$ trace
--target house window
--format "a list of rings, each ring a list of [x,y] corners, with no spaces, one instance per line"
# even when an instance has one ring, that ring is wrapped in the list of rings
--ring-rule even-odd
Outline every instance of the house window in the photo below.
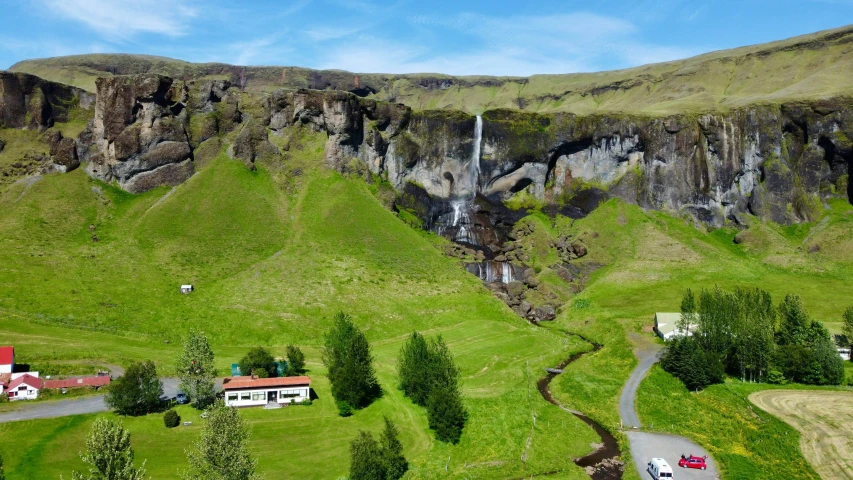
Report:
[[[238,394],[236,393],[229,393],[228,396],[228,401],[231,402],[237,401],[238,397]]]
[[[266,397],[265,392],[252,392],[252,400],[256,401],[260,401],[265,399]]]
[[[241,395],[241,400],[242,400],[246,401],[251,399],[251,394],[248,392],[242,392]]]
[[[300,390],[282,390],[281,393],[281,397],[284,398],[288,398],[299,397],[300,395]]]

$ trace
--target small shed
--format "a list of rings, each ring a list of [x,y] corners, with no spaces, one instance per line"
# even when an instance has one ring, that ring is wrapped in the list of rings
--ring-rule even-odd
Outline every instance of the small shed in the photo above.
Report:
[[[677,328],[677,325],[681,318],[681,313],[659,312],[655,314],[655,321],[654,330],[657,335],[664,340],[667,341],[680,336],[691,336],[697,325],[691,324],[688,327],[688,331],[686,332]]]
[[[10,346],[2,346],[0,349],[0,374],[7,373],[11,373],[14,371],[15,361],[15,356],[14,347]]]
[[[183,284],[185,285],[181,285],[180,290],[182,294],[187,294],[191,293],[194,289],[193,285],[191,284]]]

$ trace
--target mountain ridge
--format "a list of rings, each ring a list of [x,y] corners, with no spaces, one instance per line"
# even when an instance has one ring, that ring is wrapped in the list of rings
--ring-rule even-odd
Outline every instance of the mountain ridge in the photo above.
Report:
[[[853,95],[853,84],[845,75],[853,69],[853,25],[773,42],[710,52],[691,58],[603,72],[533,75],[529,77],[454,76],[435,73],[392,74],[356,73],[340,70],[319,70],[289,66],[240,66],[221,63],[195,63],[155,56],[128,54],[93,54],[20,61],[11,67],[10,71],[30,73],[46,79],[94,91],[94,78],[119,74],[159,73],[183,80],[227,79],[249,91],[270,92],[280,88],[297,89],[342,90],[379,100],[403,103],[417,110],[436,109],[455,109],[477,114],[489,109],[506,108],[540,112],[597,113],[642,113],[659,116],[675,113],[704,113],[724,111],[742,106],[766,103],[777,104],[794,100],[812,100]]]

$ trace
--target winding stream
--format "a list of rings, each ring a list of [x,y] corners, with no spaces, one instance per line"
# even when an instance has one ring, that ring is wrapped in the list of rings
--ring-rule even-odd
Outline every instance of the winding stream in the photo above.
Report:
[[[616,438],[602,426],[582,413],[565,407],[556,400],[550,390],[550,383],[559,373],[549,373],[537,382],[537,388],[544,399],[550,403],[574,415],[592,428],[602,439],[602,446],[595,451],[585,456],[574,460],[575,464],[587,470],[593,480],[618,480],[622,478],[623,472],[622,462],[617,459],[622,455]],[[560,370],[587,354],[597,352],[603,346],[585,338],[581,335],[563,332],[567,335],[574,336],[592,345],[593,349],[589,351],[575,353],[558,365],[556,369]]]

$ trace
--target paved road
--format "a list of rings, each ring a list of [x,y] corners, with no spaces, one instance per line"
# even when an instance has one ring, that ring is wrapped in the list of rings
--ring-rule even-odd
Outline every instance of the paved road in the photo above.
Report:
[[[40,402],[26,403],[16,410],[0,413],[0,423],[17,421],[59,417],[103,412],[109,410],[104,401],[104,394],[99,395],[63,400]],[[178,390],[178,378],[163,378],[164,394],[170,397],[175,396]],[[217,379],[216,386],[217,390],[221,389],[221,379]]]
[[[653,365],[659,360],[662,349],[660,345],[655,344],[642,348],[635,352],[639,360],[639,364],[632,373],[625,385],[620,398],[619,406],[620,414],[623,424],[623,428],[639,428],[641,425],[635,409],[636,395],[638,389],[641,382]]]
[[[680,468],[676,465],[682,454],[701,456],[707,455],[706,451],[694,443],[682,437],[659,434],[654,434],[637,431],[626,431],[630,444],[633,460],[642,480],[649,480],[653,477],[647,472],[647,465],[651,458],[664,458],[674,469],[673,480],[712,480],[719,479],[714,461],[709,457],[706,461],[709,467],[706,471]]]
[[[709,468],[705,471],[682,469],[676,466],[681,455],[708,456],[707,451],[688,439],[679,436],[650,433],[632,430],[641,426],[635,407],[637,390],[642,380],[660,357],[662,347],[656,344],[642,345],[635,353],[639,361],[638,365],[632,373],[621,394],[619,408],[626,435],[629,439],[631,451],[635,466],[641,478],[647,480],[653,478],[647,471],[647,465],[651,458],[664,458],[674,469],[674,479],[707,480],[719,479],[715,463],[710,457],[706,460]]]

